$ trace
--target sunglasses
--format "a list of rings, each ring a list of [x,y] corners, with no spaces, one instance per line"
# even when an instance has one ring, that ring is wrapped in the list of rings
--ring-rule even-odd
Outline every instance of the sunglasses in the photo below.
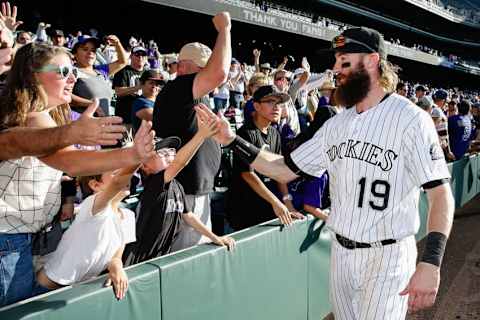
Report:
[[[44,66],[33,70],[33,71],[38,73],[49,72],[54,72],[58,74],[64,79],[68,78],[72,73],[75,78],[78,78],[78,69],[75,67],[71,65],[60,65],[48,64]]]
[[[291,81],[289,80],[291,79],[285,76],[283,76],[281,77],[275,78],[275,81],[280,81],[284,79],[288,80],[286,81]]]
[[[146,57],[147,55],[147,53],[141,52],[142,53],[138,52],[137,53],[133,53],[134,56],[139,57]]]
[[[362,42],[352,39],[348,38],[343,35],[339,35],[335,37],[334,37],[332,41],[332,48],[335,49],[341,48],[350,43],[359,45],[367,49],[373,53],[374,52],[378,52],[366,44]]]

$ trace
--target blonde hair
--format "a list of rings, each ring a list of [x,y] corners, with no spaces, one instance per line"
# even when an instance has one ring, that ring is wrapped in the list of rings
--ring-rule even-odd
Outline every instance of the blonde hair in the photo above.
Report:
[[[270,84],[269,83],[269,77],[265,75],[266,74],[259,72],[261,73],[257,73],[253,74],[248,83],[247,90],[248,95],[251,96],[253,95],[254,91],[253,92],[253,87],[259,87]]]
[[[399,71],[399,66],[394,66],[391,62],[381,59],[379,63],[379,81],[380,85],[386,92],[390,93],[395,92],[399,79],[397,72]]]
[[[55,57],[61,54],[71,57],[70,53],[65,49],[60,47],[44,44],[31,43],[22,47],[16,52],[11,69],[8,74],[5,88],[0,98],[0,127],[6,127],[25,126],[28,112],[37,112],[45,110],[47,107],[48,98],[43,88],[36,79],[34,70],[40,68],[48,63]],[[70,109],[69,104],[64,104],[54,109],[49,113],[58,125],[69,123]]]

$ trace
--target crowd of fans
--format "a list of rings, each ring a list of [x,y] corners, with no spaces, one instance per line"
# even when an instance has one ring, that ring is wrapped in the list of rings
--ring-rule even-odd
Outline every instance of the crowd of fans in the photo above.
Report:
[[[353,27],[352,25],[332,19],[314,14],[293,9],[268,1],[244,0],[218,0],[220,1],[233,3],[240,6],[245,6],[272,14],[286,17],[287,18],[297,20],[308,23],[313,23],[325,28],[341,32],[347,28]],[[432,48],[424,44],[411,43],[410,44],[397,38],[390,38],[389,42],[393,45],[406,47],[418,51],[427,53],[438,57],[442,57],[447,61],[461,64],[466,67],[472,67],[476,68],[480,65],[478,61],[468,61],[450,53],[444,53],[438,49]],[[428,1],[426,0],[419,0],[419,2]]]
[[[455,16],[457,19],[464,20],[471,23],[478,24],[480,23],[480,16],[478,13],[478,6],[473,6],[470,1],[452,0],[415,0],[423,5],[427,4],[433,6],[438,9],[444,12]]]
[[[18,30],[17,8],[3,2],[0,18],[0,75],[2,83],[0,98],[0,243],[2,272],[0,276],[0,307],[34,295],[89,279],[105,272],[117,298],[124,298],[129,283],[123,267],[207,241],[233,249],[235,242],[231,237],[211,232],[211,193],[217,185],[227,187],[227,230],[240,230],[269,220],[288,210],[294,218],[302,219],[301,211],[326,221],[329,213],[328,174],[311,180],[301,178],[289,184],[278,183],[255,171],[217,142],[215,136],[227,122],[248,142],[276,153],[287,153],[311,137],[327,120],[344,109],[336,103],[334,73],[328,70],[320,74],[312,73],[307,59],[303,58],[298,69],[287,55],[276,69],[262,59],[261,50],[252,51],[253,66],[241,62],[231,56],[230,21],[228,13],[219,13],[212,20],[218,34],[213,50],[198,42],[186,44],[177,54],[162,55],[153,41],[145,43],[132,38],[125,47],[116,35],[85,35],[78,32],[67,37],[63,31],[41,23],[35,35]],[[446,156],[450,160],[459,159],[476,149],[477,129],[480,123],[479,93],[454,89],[444,90],[406,82],[397,85],[397,93],[410,99],[432,115]],[[130,194],[138,192],[140,200],[133,213],[122,200]],[[66,231],[62,230],[66,221],[71,224]]]

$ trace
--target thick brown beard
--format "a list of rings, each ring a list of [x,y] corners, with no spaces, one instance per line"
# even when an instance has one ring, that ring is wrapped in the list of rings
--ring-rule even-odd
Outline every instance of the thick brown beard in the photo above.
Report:
[[[357,66],[356,70],[353,70],[346,78],[345,82],[337,87],[337,89],[335,92],[335,99],[338,105],[345,106],[347,109],[355,105],[359,102],[363,100],[368,94],[370,90],[370,76],[364,67],[363,63],[361,61]]]

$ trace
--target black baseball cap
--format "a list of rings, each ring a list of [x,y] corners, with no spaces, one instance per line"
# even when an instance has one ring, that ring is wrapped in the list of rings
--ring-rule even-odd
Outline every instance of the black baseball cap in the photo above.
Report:
[[[279,91],[275,86],[271,85],[266,85],[261,87],[256,90],[253,96],[253,101],[255,102],[259,102],[263,99],[267,97],[276,97],[280,99],[280,103],[284,103],[288,101],[291,97],[287,94]]]
[[[58,29],[57,29],[53,31],[51,35],[52,37],[56,36],[60,36],[64,37],[64,34],[62,30]]]
[[[165,82],[163,78],[160,73],[154,70],[147,70],[143,72],[139,80],[140,80],[141,83],[145,83],[148,80],[154,80],[160,82]]]
[[[382,35],[376,30],[364,27],[348,28],[337,36],[332,39],[332,44],[330,50],[337,52],[352,53],[379,53],[380,57],[385,60],[387,59],[387,53],[384,39]]]
[[[175,136],[170,136],[172,137],[163,138],[155,137],[154,141],[155,145],[155,151],[166,148],[171,148],[178,149],[181,145],[181,140],[179,137]]]

